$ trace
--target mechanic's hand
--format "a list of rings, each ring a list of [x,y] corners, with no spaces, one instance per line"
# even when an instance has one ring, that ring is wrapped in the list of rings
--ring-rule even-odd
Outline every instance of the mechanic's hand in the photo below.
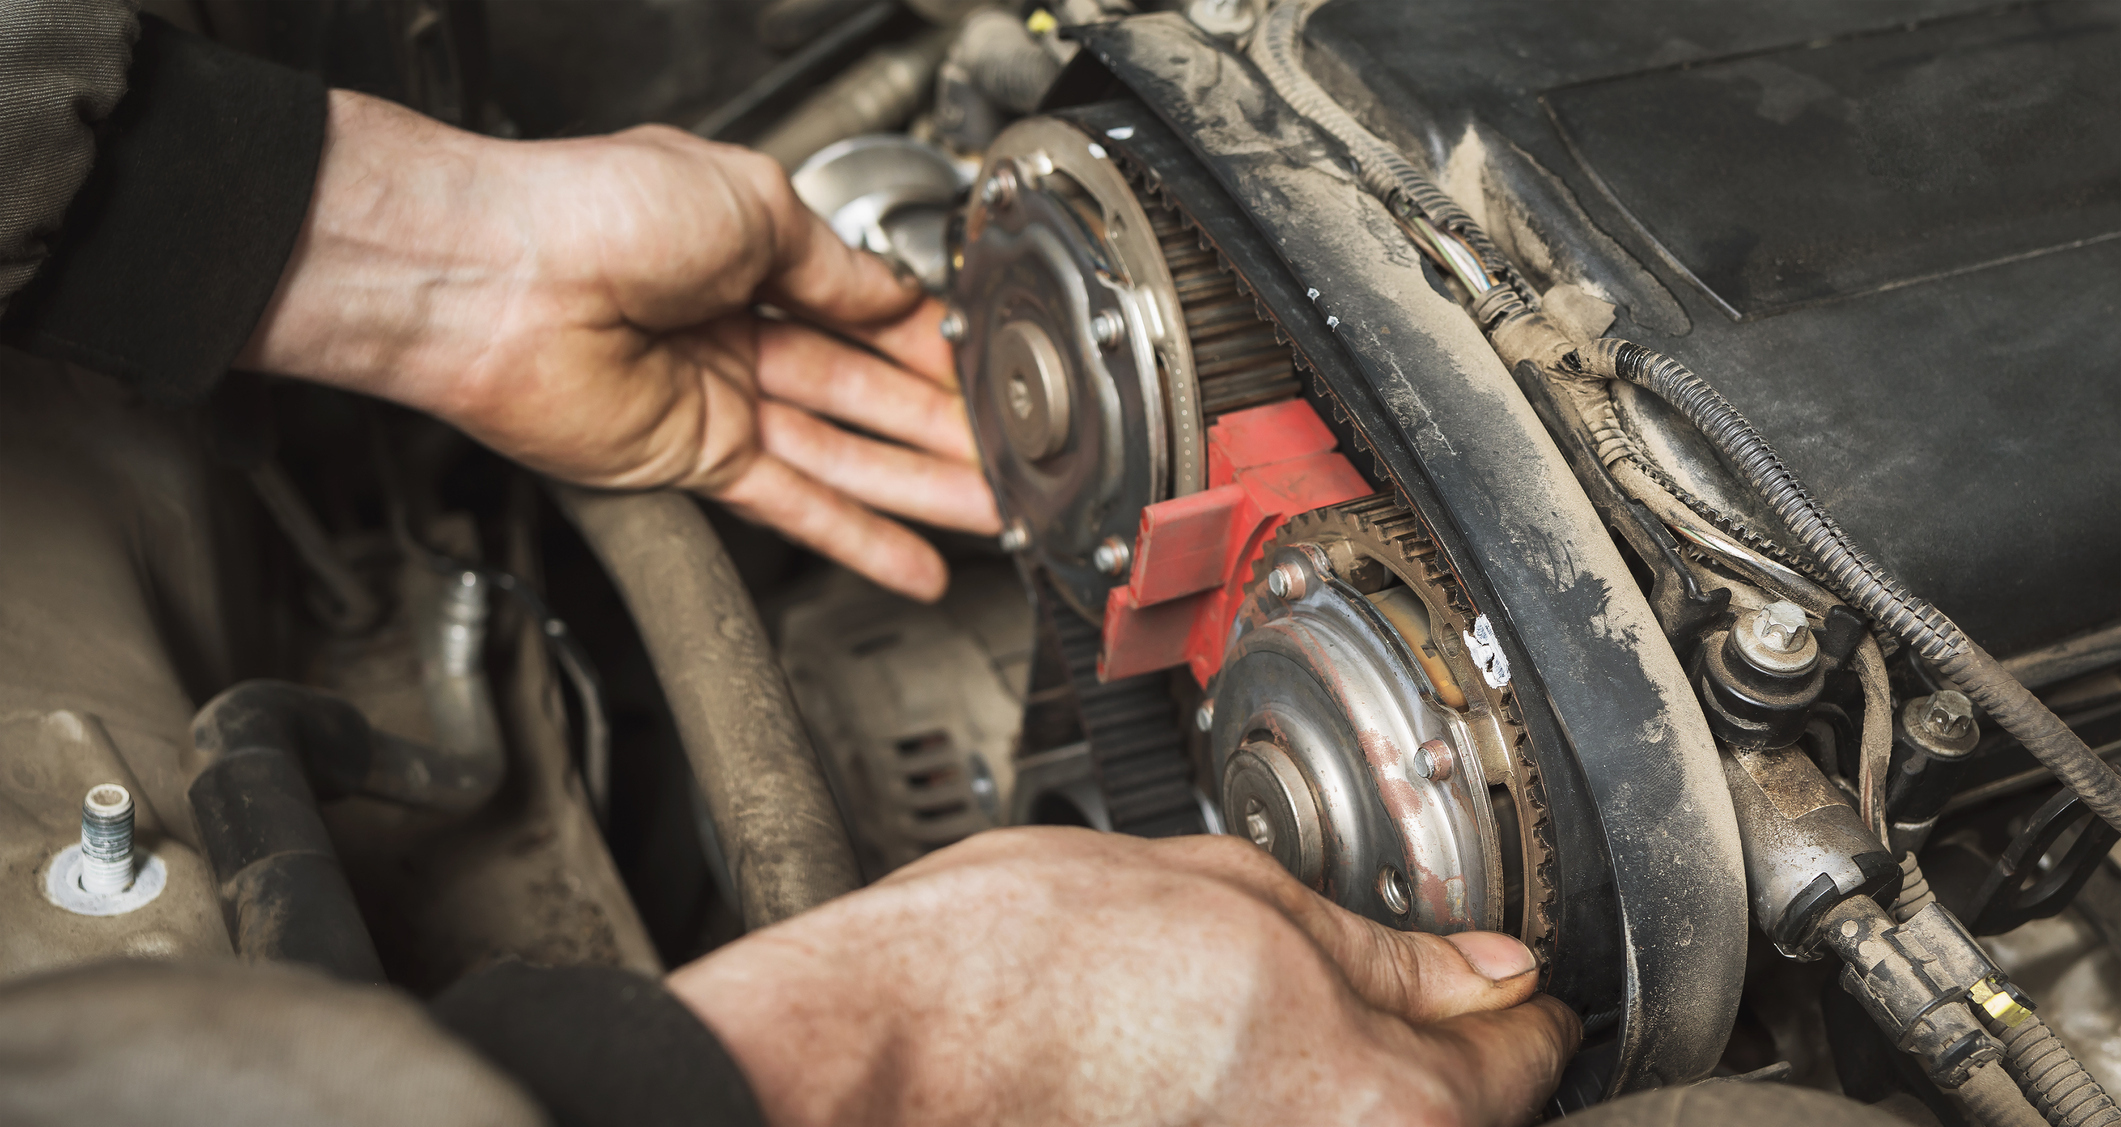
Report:
[[[681,487],[712,497],[893,589],[924,600],[940,596],[947,579],[941,559],[925,541],[874,509],[973,533],[999,531],[993,500],[980,474],[935,304],[878,258],[848,249],[802,204],[771,159],[663,127],[643,127],[609,137],[529,143],[478,138],[365,95],[332,91],[325,148],[306,226],[265,318],[238,363],[363,391],[431,412],[526,466],[586,485],[618,488]],[[788,321],[754,316],[755,301],[788,311]],[[890,357],[891,362],[808,325],[821,325]],[[856,434],[825,421],[829,415],[889,441]]]
[[[770,1122],[782,1127],[835,1123],[922,1124],[1513,1124],[1526,1122],[1549,1094],[1580,1036],[1576,1016],[1537,990],[1531,954],[1514,938],[1483,932],[1443,938],[1386,929],[1342,910],[1298,884],[1265,853],[1231,836],[1149,840],[1056,827],[986,832],[903,868],[874,886],[742,939],[671,975],[668,986],[712,1027],[745,1070]]]

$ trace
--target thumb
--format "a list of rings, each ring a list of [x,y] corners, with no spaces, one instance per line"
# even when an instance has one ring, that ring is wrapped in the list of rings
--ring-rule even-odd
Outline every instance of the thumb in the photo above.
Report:
[[[761,287],[761,296],[797,315],[830,326],[850,328],[875,324],[904,316],[926,296],[915,280],[894,270],[882,257],[848,247],[817,214],[800,201],[787,177],[773,162],[762,160],[745,164],[757,197],[765,205],[772,225],[775,258]]]
[[[1454,1093],[1459,1122],[1471,1124],[1527,1124],[1557,1086],[1561,1072],[1581,1041],[1581,1023],[1573,1011],[1550,996],[1540,995],[1523,1004],[1497,1011],[1469,1013],[1413,1031],[1420,1061]]]

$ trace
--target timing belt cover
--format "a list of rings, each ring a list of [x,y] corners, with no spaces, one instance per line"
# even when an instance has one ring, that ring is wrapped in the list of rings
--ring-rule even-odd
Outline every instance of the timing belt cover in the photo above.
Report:
[[[1549,435],[1465,311],[1445,295],[1382,206],[1359,187],[1332,144],[1276,96],[1254,69],[1172,13],[1083,28],[1077,33],[1095,58],[1171,127],[1251,225],[1257,263],[1235,263],[1273,309],[1334,405],[1332,415],[1428,520],[1473,601],[1496,625],[1553,815],[1561,908],[1551,990],[1601,1024],[1600,1002],[1619,1003],[1617,1034],[1588,1044],[1557,1097],[1567,1109],[1625,1090],[1693,1080],[1710,1072],[1727,1040],[1738,1004],[1749,934],[1739,834],[1713,741],[1675,657],[1615,546]],[[1132,144],[1123,124],[1105,128],[1115,147]]]

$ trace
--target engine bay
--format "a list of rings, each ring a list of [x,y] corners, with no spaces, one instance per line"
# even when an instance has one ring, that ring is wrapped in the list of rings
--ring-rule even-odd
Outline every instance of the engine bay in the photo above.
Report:
[[[433,6],[422,53],[315,53],[400,17],[350,11],[251,25],[248,49],[391,86],[392,97],[477,130],[552,135],[652,116],[773,154],[842,240],[885,257],[936,295],[1002,535],[929,534],[954,571],[941,603],[916,605],[712,507],[551,486],[430,418],[337,393],[233,376],[209,406],[177,413],[131,401],[84,372],[2,353],[0,614],[6,615],[0,977],[122,956],[278,958],[428,994],[497,959],[661,970],[993,827],[1066,824],[1140,836],[1237,835],[1335,904],[1395,929],[1517,935],[1586,1034],[1547,1113],[1557,1118],[1629,1092],[1733,1078],[1837,1091],[1915,1123],[2001,1123],[1994,1084],[2054,1125],[2121,1121],[2101,1087],[2121,1083],[2121,775],[2121,384],[2111,379],[2121,258],[2121,13],[2110,3],[1419,5],[1363,0],[776,3],[672,16],[648,6]],[[753,78],[642,108],[697,60],[586,88],[570,70],[662,38]]]

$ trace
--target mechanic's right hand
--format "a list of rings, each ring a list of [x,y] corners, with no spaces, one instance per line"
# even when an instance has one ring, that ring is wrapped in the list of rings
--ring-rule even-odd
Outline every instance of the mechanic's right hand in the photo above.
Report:
[[[668,986],[712,1027],[747,1073],[769,1121],[781,1127],[830,1123],[975,1124],[1514,1124],[1526,1122],[1551,1091],[1580,1037],[1576,1015],[1537,990],[1532,954],[1514,938],[1485,932],[1443,937],[1390,930],[1342,910],[1298,883],[1263,852],[1234,837],[1151,840],[1042,826],[985,833],[905,867],[871,887],[737,941],[669,976]]]

